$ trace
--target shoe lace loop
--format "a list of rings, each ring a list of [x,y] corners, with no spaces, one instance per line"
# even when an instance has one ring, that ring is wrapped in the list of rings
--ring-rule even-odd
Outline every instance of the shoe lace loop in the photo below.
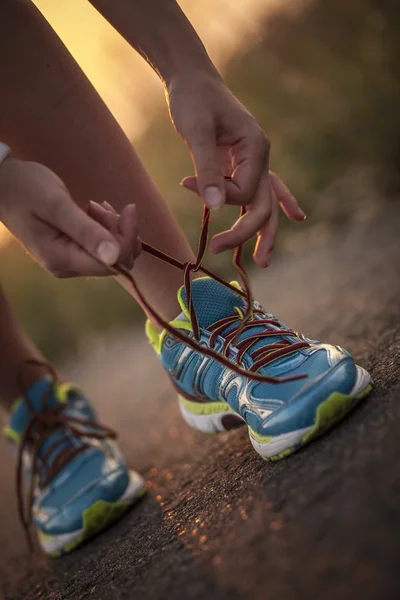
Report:
[[[270,345],[263,355],[254,363],[250,369],[243,368],[239,363],[243,355],[251,344],[246,340],[237,344],[240,349],[235,361],[229,359],[227,354],[229,348],[245,329],[262,324],[270,324],[280,327],[280,323],[273,319],[254,319],[254,314],[261,311],[253,306],[253,300],[250,282],[246,271],[242,263],[242,244],[235,248],[233,255],[233,263],[238,273],[242,283],[243,289],[239,289],[203,266],[203,260],[207,248],[210,219],[210,209],[204,205],[203,214],[196,261],[184,263],[154,247],[142,241],[142,250],[147,253],[170,265],[182,270],[184,274],[184,285],[193,337],[172,326],[155,310],[144,296],[131,272],[125,266],[118,264],[110,267],[110,271],[128,280],[147,312],[159,326],[167,331],[171,336],[187,345],[193,350],[203,355],[211,358],[238,374],[246,377],[251,380],[275,384],[302,379],[308,377],[305,373],[284,377],[275,377],[257,372],[260,368],[281,357],[309,346],[307,342],[301,341],[293,343],[286,339]],[[209,331],[218,324],[218,329],[213,331],[211,338],[210,348],[200,344],[200,329],[193,304],[190,274],[200,271],[243,297],[245,301],[245,311],[242,319],[238,319],[238,315],[229,316],[210,327]],[[222,353],[216,352],[213,347],[217,334],[228,325],[239,320],[239,325],[227,335]],[[296,332],[282,329],[255,334],[252,339],[254,344],[260,337],[292,335],[296,337]],[[242,206],[241,215],[245,214],[246,209]]]

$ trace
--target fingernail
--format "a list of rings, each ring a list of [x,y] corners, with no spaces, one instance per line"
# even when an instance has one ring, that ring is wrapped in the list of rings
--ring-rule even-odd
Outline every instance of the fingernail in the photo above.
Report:
[[[224,200],[223,195],[221,191],[218,187],[214,186],[206,186],[204,193],[204,199],[207,206],[211,209],[216,210],[222,206]]]
[[[302,219],[306,219],[306,215],[304,211],[299,207],[301,206],[297,206],[297,210],[299,214],[302,218]]]
[[[107,265],[112,265],[116,263],[118,259],[119,255],[119,249],[117,245],[111,242],[107,241],[101,241],[98,246],[96,252],[98,258],[102,262]]]

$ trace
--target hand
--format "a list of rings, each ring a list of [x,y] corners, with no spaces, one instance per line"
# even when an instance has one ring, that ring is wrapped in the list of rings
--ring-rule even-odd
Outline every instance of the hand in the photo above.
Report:
[[[195,74],[193,79],[179,77],[171,82],[168,88],[168,100],[171,118],[178,132],[188,145],[192,155],[196,176],[184,178],[181,185],[199,194],[208,207],[216,209],[225,203],[246,206],[246,213],[236,221],[232,228],[217,235],[211,240],[210,251],[216,253],[238,246],[257,234],[258,238],[254,254],[254,260],[258,266],[264,267],[269,264],[278,226],[279,204],[290,219],[300,221],[306,217],[296,200],[278,177],[269,171],[269,141],[257,122],[216,76]],[[227,182],[223,176],[232,177]]]
[[[0,166],[0,220],[42,266],[55,276],[60,278],[82,276],[101,276],[110,274],[108,266],[119,262],[130,268],[140,251],[140,244],[137,233],[136,205],[127,205],[119,216],[92,203],[87,214],[75,204],[62,181],[51,170],[40,164],[23,161],[9,157]]]

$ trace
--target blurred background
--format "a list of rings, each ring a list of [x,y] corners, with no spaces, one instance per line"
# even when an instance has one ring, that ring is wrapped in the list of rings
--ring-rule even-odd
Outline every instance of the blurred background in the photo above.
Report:
[[[272,142],[272,167],[288,184],[309,217],[303,225],[292,225],[282,219],[276,254],[293,254],[306,247],[317,247],[361,219],[371,219],[394,203],[399,192],[400,134],[399,87],[400,42],[399,4],[394,0],[274,0],[182,0],[180,4],[199,33],[230,88],[259,120]],[[73,54],[128,135],[152,176],[176,214],[192,244],[196,245],[201,208],[189,193],[180,188],[179,181],[193,170],[187,150],[172,128],[167,114],[162,86],[153,72],[84,0],[53,1],[35,0],[36,4]],[[3,229],[0,233],[0,279],[29,333],[49,358],[59,360],[74,356],[78,358],[103,339],[106,333],[133,325],[142,318],[132,299],[111,280],[57,281],[41,270]],[[213,226],[216,230],[234,221],[235,213],[228,209],[214,217]],[[212,263],[214,269],[226,275],[230,269],[230,257],[225,255]],[[250,261],[250,247],[245,258]]]

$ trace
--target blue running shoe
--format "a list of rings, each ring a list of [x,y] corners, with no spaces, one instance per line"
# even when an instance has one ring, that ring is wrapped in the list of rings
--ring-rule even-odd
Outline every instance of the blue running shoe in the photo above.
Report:
[[[348,352],[339,347],[313,341],[291,330],[257,303],[253,303],[252,317],[240,331],[240,324],[246,311],[246,302],[237,283],[228,287],[209,277],[196,279],[191,285],[192,305],[199,328],[198,344],[208,349],[212,348],[225,358],[225,364],[194,350],[165,331],[160,334],[147,321],[146,332],[178,392],[178,397],[183,418],[195,429],[208,433],[222,432],[247,423],[251,442],[256,451],[265,459],[276,460],[289,455],[321,434],[345,416],[371,389],[370,375],[362,368],[357,366]],[[177,294],[182,311],[170,325],[193,339],[194,333],[184,287]],[[254,380],[229,368],[229,361],[250,372],[272,377],[291,379],[278,383]]]
[[[139,474],[127,469],[114,440],[115,433],[99,424],[89,402],[80,390],[68,384],[55,384],[53,378],[47,377],[39,380],[14,404],[9,424],[5,431],[6,436],[11,440],[20,458],[18,473],[20,515],[27,530],[32,519],[40,545],[49,556],[56,557],[73,550],[85,540],[102,530],[126,512],[145,492],[145,482]],[[25,482],[31,491],[28,506],[24,509],[21,493],[21,467],[25,475]]]

